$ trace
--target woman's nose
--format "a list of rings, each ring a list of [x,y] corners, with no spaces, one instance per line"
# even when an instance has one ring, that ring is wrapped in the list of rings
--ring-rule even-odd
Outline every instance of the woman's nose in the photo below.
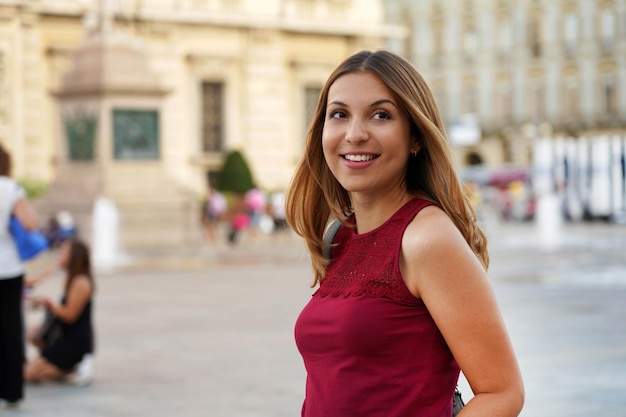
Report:
[[[369,136],[367,130],[361,121],[354,119],[350,124],[347,132],[346,133],[346,140],[353,143],[360,142],[367,140]]]

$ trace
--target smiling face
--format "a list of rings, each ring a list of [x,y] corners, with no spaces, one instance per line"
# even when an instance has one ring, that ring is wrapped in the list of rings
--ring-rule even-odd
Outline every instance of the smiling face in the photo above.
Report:
[[[326,161],[332,173],[342,186],[351,193],[365,193],[379,196],[391,192],[404,192],[406,188],[405,179],[406,167],[411,151],[420,149],[411,137],[410,125],[407,117],[392,93],[376,76],[368,72],[357,72],[345,74],[336,80],[329,89],[325,121],[322,134],[322,145]]]

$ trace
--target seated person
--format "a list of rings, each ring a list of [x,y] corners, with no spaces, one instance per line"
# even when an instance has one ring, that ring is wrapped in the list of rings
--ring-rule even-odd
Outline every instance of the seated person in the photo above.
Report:
[[[30,340],[40,351],[40,356],[25,365],[24,375],[26,382],[41,382],[47,380],[60,380],[77,370],[81,371],[76,376],[75,384],[84,384],[90,382],[90,375],[91,356],[94,350],[94,336],[91,315],[94,284],[91,270],[89,250],[86,245],[77,239],[65,241],[62,245],[59,254],[59,264],[66,272],[65,290],[60,304],[55,304],[46,298],[32,297],[33,307],[45,306],[47,318],[43,326],[30,332]]]

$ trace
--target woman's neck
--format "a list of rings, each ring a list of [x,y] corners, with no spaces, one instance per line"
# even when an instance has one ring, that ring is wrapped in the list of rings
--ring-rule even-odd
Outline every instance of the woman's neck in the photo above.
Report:
[[[361,234],[366,233],[377,228],[390,218],[396,211],[414,197],[404,191],[402,194],[398,193],[392,195],[388,195],[383,198],[366,198],[363,196],[353,196],[352,205],[355,218],[357,233]]]

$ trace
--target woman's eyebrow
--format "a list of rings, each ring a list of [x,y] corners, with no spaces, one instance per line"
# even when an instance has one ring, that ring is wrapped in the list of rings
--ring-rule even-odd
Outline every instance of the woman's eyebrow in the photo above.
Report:
[[[397,107],[395,103],[391,100],[387,99],[379,99],[370,104],[369,107],[375,107],[382,104],[390,104],[394,106],[395,107]],[[343,102],[338,100],[334,100],[334,101],[328,103],[328,106],[332,105],[336,105],[345,107],[349,107],[349,105]]]
[[[391,100],[387,99],[381,99],[374,102],[369,106],[371,107],[375,107],[382,104],[390,104],[394,106],[395,107],[397,107],[395,103]]]

